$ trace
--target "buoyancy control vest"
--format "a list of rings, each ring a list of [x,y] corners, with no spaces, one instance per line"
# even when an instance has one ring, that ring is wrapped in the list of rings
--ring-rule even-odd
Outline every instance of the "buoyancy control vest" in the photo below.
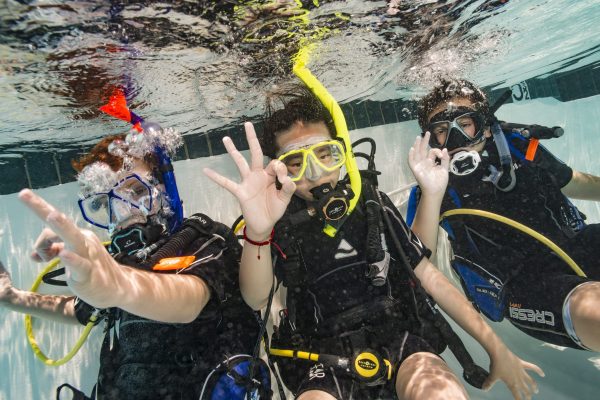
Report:
[[[516,185],[510,191],[500,192],[485,177],[489,166],[499,163],[492,141],[485,146],[480,168],[469,176],[451,176],[446,198],[442,206],[442,211],[457,210],[464,208],[488,211],[517,221],[549,238],[561,247],[585,227],[585,217],[560,190],[561,186],[550,170],[552,166],[547,160],[540,163],[526,159],[525,148],[530,148],[528,139],[513,131],[505,131],[504,136],[509,149],[515,172]],[[451,265],[460,278],[465,293],[479,311],[495,322],[503,320],[506,308],[505,286],[520,273],[528,263],[523,260],[549,252],[545,246],[533,239],[524,246],[522,235],[517,235],[517,230],[499,222],[475,216],[463,216],[442,220],[440,225],[447,233],[453,248]],[[413,187],[408,202],[407,222],[412,225],[420,196],[419,187]],[[560,163],[554,157],[551,163]],[[553,157],[549,152],[546,157]]]
[[[407,331],[424,338],[440,354],[448,344],[465,369],[465,377],[473,386],[480,387],[487,376],[486,372],[474,364],[463,344],[436,308],[433,301],[422,289],[414,290],[417,283],[399,263],[408,262],[407,257],[387,245],[390,235],[389,226],[383,223],[383,213],[393,214],[387,220],[401,218],[389,200],[381,201],[381,195],[368,179],[363,179],[362,195],[354,211],[334,238],[324,237],[317,224],[305,222],[291,224],[289,217],[303,206],[300,199],[295,198],[275,230],[277,234],[276,240],[287,258],[278,260],[275,253],[275,273],[287,289],[286,309],[280,312],[281,321],[273,337],[273,345],[298,350],[337,352],[348,351],[348,347],[340,344],[340,336],[350,340],[354,351],[360,350],[360,344],[370,346],[386,343],[385,331],[397,335]],[[413,233],[407,228],[394,227],[398,229],[406,229],[409,236]]]
[[[237,266],[241,252],[239,243],[229,228],[201,214],[195,214],[184,221],[179,231],[171,235],[154,237],[154,242],[145,242],[143,247],[116,255],[120,262],[135,268],[150,270],[160,259],[195,254],[202,270],[200,275],[212,289],[212,299],[195,320],[187,324],[163,323],[143,318],[119,309],[109,309],[106,315],[105,337],[101,349],[99,378],[91,398],[106,399],[134,398],[139,399],[161,398],[194,399],[219,399],[218,393],[225,393],[230,399],[244,399],[247,394],[255,393],[258,399],[267,399],[271,397],[269,370],[262,360],[253,360],[252,351],[258,339],[258,326],[252,311],[243,301],[237,291]],[[76,309],[81,322],[94,308],[80,301]],[[85,395],[66,384],[68,389],[85,399]],[[223,261],[210,264],[211,259]],[[251,375],[248,365],[254,365]],[[56,394],[59,399],[62,386]]]

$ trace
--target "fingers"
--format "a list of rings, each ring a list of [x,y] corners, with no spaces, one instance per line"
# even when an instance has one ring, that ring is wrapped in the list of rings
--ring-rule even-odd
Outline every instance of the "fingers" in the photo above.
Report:
[[[259,142],[257,138],[255,130],[251,122],[247,122],[244,124],[246,135],[247,141],[249,146],[251,157],[251,169],[254,170],[263,168],[263,153]]]
[[[423,138],[419,137],[420,140],[418,142],[419,145],[418,150],[422,159],[427,157],[429,138],[430,135],[429,132],[426,132]]]
[[[36,262],[47,262],[57,257],[60,252],[64,247],[64,242],[59,242],[57,243],[53,243],[49,245],[46,249],[42,250],[38,248],[31,253],[30,256],[31,259]]]
[[[440,165],[447,171],[449,170],[450,157],[449,156],[447,148],[444,148],[441,153],[441,157],[439,157],[441,161]]]
[[[58,237],[62,238],[66,245],[79,254],[84,254],[86,249],[85,240],[78,227],[65,215],[61,213],[39,196],[28,189],[24,189],[19,194],[20,200],[42,220],[48,224],[54,231]]]
[[[227,178],[219,174],[213,170],[209,168],[204,168],[203,170],[204,174],[212,180],[217,184],[227,190],[235,196],[238,197],[237,194],[239,185]]]
[[[538,392],[538,387],[537,383],[529,374],[525,373],[524,375],[524,379],[523,386],[524,386],[529,389],[531,389],[527,391],[530,393],[532,392],[537,394]]]
[[[60,251],[64,248],[64,244],[60,238],[50,228],[44,228],[34,243],[34,250],[31,254],[31,258],[35,261],[40,262],[49,261],[57,256]]]
[[[25,189],[20,192],[18,196],[21,201],[38,216],[41,220],[45,222],[48,216],[52,212],[57,210],[54,207],[39,196],[34,193],[29,189]]]
[[[517,400],[523,400],[523,398],[521,395],[520,390],[513,386],[509,386],[509,388],[512,394],[514,399]]]
[[[523,361],[523,364],[525,368],[533,371],[537,373],[539,376],[544,377],[545,377],[545,374],[541,368],[535,364]]]
[[[56,232],[59,237],[63,239],[65,246],[80,255],[84,255],[87,254],[87,249],[85,237],[75,223],[64,214],[57,211],[52,211],[47,218],[47,224]]]
[[[494,385],[498,379],[494,376],[491,374],[490,374],[482,386],[482,390],[487,391],[489,391]]]
[[[230,137],[223,137],[223,142],[226,149],[234,161],[237,167],[242,178],[248,175],[250,171],[250,169],[246,160],[242,154],[238,151]]]
[[[287,167],[281,162],[277,160],[273,160],[275,161],[274,169],[278,179],[282,186],[280,192],[282,194],[286,197],[283,198],[288,201],[290,200],[296,189],[296,185],[288,175]]]

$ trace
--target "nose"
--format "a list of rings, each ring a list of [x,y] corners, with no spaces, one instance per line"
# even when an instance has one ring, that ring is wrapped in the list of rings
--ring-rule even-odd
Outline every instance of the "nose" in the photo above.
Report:
[[[313,160],[311,156],[310,156],[308,157],[307,158],[307,164],[306,169],[304,174],[305,174],[306,179],[312,182],[315,182],[319,180],[323,174],[323,171],[319,165]]]

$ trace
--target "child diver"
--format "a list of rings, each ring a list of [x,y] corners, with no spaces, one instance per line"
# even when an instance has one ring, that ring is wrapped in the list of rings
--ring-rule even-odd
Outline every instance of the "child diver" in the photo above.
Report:
[[[473,302],[491,319],[498,321],[505,317],[519,329],[531,336],[550,343],[580,349],[600,351],[600,269],[598,265],[598,249],[600,245],[599,224],[584,224],[584,217],[569,201],[567,197],[600,201],[600,178],[574,170],[556,158],[546,149],[525,136],[533,132],[504,131],[490,111],[487,98],[480,88],[465,80],[444,80],[419,102],[419,122],[424,137],[416,140],[409,157],[409,163],[419,184],[421,195],[412,228],[429,248],[436,249],[439,215],[451,210],[460,214],[462,209],[490,212],[509,218],[543,235],[563,250],[583,269],[587,277],[576,275],[559,255],[558,250],[548,248],[530,236],[524,236],[511,226],[478,216],[462,215],[448,217],[444,222],[454,254],[452,262]],[[468,286],[482,284],[486,291],[474,291]],[[482,277],[474,283],[465,275]]]
[[[91,398],[108,399],[242,399],[253,393],[263,399],[270,398],[269,376],[265,365],[252,361],[250,357],[257,341],[258,325],[252,311],[242,300],[238,285],[240,245],[227,227],[200,213],[179,221],[180,226],[171,232],[173,212],[169,204],[172,194],[166,193],[154,148],[162,135],[150,135],[147,129],[141,133],[133,130],[127,137],[120,135],[105,137],[89,153],[73,163],[83,192],[79,204],[85,220],[109,231],[111,242],[107,250],[94,233],[78,228],[70,219],[30,190],[23,190],[18,197],[48,225],[35,243],[34,259],[45,262],[59,256],[66,270],[66,284],[77,297],[43,295],[14,289],[6,270],[0,269],[1,304],[8,309],[65,322],[86,324],[93,314],[106,320],[106,334],[101,352],[99,378]],[[57,398],[70,389],[76,399],[88,399],[82,392],[66,384],[59,388]],[[249,365],[257,365],[254,379],[243,372]],[[228,376],[228,372],[236,372],[238,380]],[[170,150],[167,142],[162,150]]]
[[[209,169],[204,170],[207,175],[238,198],[246,224],[240,274],[240,285],[243,297],[253,309],[258,310],[269,304],[277,281],[287,287],[286,308],[279,313],[281,321],[273,338],[273,346],[291,349],[288,353],[293,360],[279,358],[278,365],[286,384],[298,399],[435,399],[464,399],[468,397],[463,386],[438,354],[446,347],[436,328],[444,326],[439,319],[428,325],[429,295],[462,327],[483,345],[490,357],[491,369],[488,379],[479,385],[489,389],[498,378],[504,381],[517,399],[529,398],[537,385],[525,370],[530,369],[543,374],[537,366],[523,361],[510,352],[464,297],[428,260],[430,252],[410,230],[388,198],[382,192],[371,193],[365,183],[356,208],[348,215],[347,200],[353,197],[348,182],[340,180],[340,173],[349,152],[336,134],[331,115],[316,96],[304,86],[292,85],[280,89],[269,97],[264,123],[264,135],[260,144],[251,123],[245,125],[251,160],[250,166],[228,137],[222,140],[239,170],[243,181],[236,183]],[[387,218],[390,225],[381,225],[377,239],[388,244],[382,248],[388,268],[374,269],[368,263],[370,220],[374,216],[377,222]],[[336,227],[336,235],[324,234],[324,225]],[[266,154],[273,160],[264,168],[261,144]],[[420,283],[428,295],[413,289]],[[385,364],[382,374],[370,373]],[[272,350],[271,354],[282,355],[286,352]],[[331,353],[341,357],[333,358],[322,353]],[[361,373],[350,374],[351,367]]]

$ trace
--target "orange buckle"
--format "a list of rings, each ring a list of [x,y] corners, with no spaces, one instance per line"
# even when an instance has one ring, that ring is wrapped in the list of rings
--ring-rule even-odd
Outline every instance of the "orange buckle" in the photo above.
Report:
[[[152,267],[152,270],[159,271],[167,271],[183,269],[189,266],[195,261],[196,257],[194,256],[181,256],[183,257],[162,258],[157,264]]]

